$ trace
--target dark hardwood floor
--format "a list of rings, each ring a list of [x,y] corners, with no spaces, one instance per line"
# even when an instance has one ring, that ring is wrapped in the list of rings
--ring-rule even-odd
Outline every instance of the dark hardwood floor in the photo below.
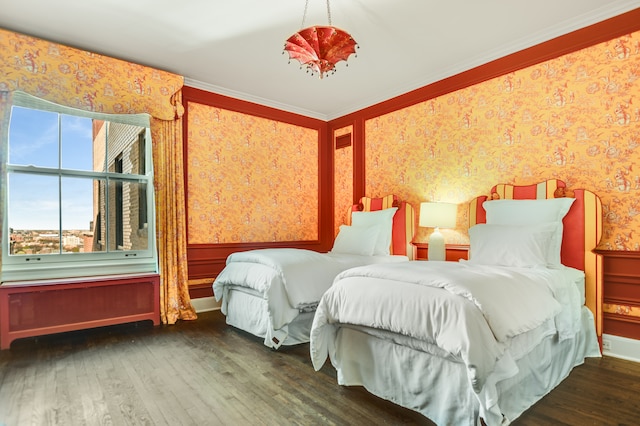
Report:
[[[261,340],[227,326],[221,312],[200,313],[198,320],[181,322],[173,326],[154,327],[149,323],[130,324],[15,341],[10,350],[0,351],[0,426],[43,425],[296,425],[433,425],[420,415],[373,396],[360,387],[342,387],[336,384],[335,371],[328,362],[320,372],[313,371],[306,344],[272,351],[261,344]],[[512,424],[519,425],[640,425],[640,364],[607,357],[601,359],[589,359],[584,365],[577,367],[561,385]]]

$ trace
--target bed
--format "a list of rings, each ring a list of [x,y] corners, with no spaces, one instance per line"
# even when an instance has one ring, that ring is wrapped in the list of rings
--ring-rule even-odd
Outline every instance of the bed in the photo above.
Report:
[[[450,262],[415,261],[399,265],[375,265],[355,268],[339,274],[318,305],[310,336],[310,353],[313,366],[318,371],[329,358],[336,370],[339,385],[363,386],[373,394],[420,413],[439,425],[505,425],[511,422],[560,383],[586,357],[600,357],[598,338],[601,334],[601,258],[592,252],[600,239],[602,209],[598,196],[586,190],[568,191],[563,181],[551,180],[528,186],[496,185],[489,196],[477,197],[469,203],[470,256],[468,261]]]
[[[411,243],[415,227],[415,215],[411,204],[399,201],[395,195],[379,198],[364,197],[349,210],[346,222],[340,228],[330,252],[322,253],[304,249],[286,248],[261,249],[233,253],[227,258],[225,267],[213,282],[214,297],[221,302],[221,310],[229,325],[262,338],[266,346],[276,349],[283,345],[293,345],[308,342],[315,310],[322,295],[329,288],[337,274],[348,268],[375,263],[406,262],[414,258],[414,248]]]

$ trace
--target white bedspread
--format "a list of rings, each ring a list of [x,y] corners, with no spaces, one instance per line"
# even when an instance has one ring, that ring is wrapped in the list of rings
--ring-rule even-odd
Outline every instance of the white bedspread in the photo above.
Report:
[[[337,274],[343,270],[340,264],[335,262],[329,257],[324,254],[308,250],[281,248],[277,249],[264,249],[233,253],[227,258],[227,265],[235,262],[256,263],[272,268],[281,279],[291,306],[296,307],[319,301],[322,296]],[[245,284],[259,291],[266,291],[264,279],[253,282],[249,279]],[[224,270],[216,280],[224,280]]]
[[[579,295],[574,283],[576,274],[581,272],[570,268],[562,269],[509,268],[472,265],[465,262],[423,262],[417,261],[400,264],[376,265],[351,269],[338,275],[333,286],[325,293],[318,306],[311,333],[311,357],[315,369],[319,371],[328,356],[334,355],[335,324],[348,324],[386,330],[420,340],[435,345],[451,357],[465,363],[474,391],[479,392],[512,338],[554,320],[557,331],[567,330],[567,336],[575,326],[572,320],[580,311]]]
[[[266,299],[270,325],[270,331],[265,338],[265,342],[271,342],[271,338],[275,336],[278,341],[283,341],[287,333],[285,327],[301,312],[314,311],[323,293],[331,286],[337,274],[349,268],[376,263],[399,262],[408,262],[407,256],[368,256],[322,253],[301,249],[279,248],[275,249],[261,249],[234,253],[228,256],[225,267],[214,281],[213,286],[214,295],[217,301],[222,301],[221,310],[226,316],[228,293],[231,288],[244,288]]]

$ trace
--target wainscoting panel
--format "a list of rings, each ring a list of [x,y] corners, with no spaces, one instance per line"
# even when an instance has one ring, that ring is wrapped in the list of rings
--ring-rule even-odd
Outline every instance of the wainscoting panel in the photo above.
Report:
[[[613,251],[597,250],[604,258],[604,293],[603,307],[604,319],[603,332],[607,334],[640,340],[640,251]]]

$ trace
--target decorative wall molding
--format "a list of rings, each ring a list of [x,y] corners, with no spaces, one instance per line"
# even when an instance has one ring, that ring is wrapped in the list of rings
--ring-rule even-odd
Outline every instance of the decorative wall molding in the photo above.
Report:
[[[317,130],[318,136],[318,192],[317,196],[318,216],[318,239],[311,241],[294,241],[212,244],[188,244],[187,254],[189,281],[208,278],[214,279],[223,268],[227,257],[232,252],[261,248],[272,248],[281,247],[304,248],[319,251],[329,251],[333,241],[333,183],[331,173],[333,169],[333,146],[326,143],[329,139],[327,132],[328,127],[326,122],[273,108],[185,86],[183,90],[183,103],[185,110],[183,130],[185,171],[185,187],[188,187],[189,165],[189,152],[188,103],[191,102],[284,123]],[[189,203],[187,198],[185,209],[189,221]]]
[[[621,251],[595,250],[603,256],[604,281],[603,298],[603,310],[604,316],[603,333],[632,339],[640,340],[640,251]]]

